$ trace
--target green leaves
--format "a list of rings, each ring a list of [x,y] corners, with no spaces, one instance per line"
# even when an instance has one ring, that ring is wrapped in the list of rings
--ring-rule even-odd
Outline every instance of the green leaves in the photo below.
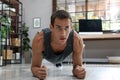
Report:
[[[11,26],[11,19],[7,16],[5,15],[0,18],[1,26],[2,38],[6,38],[8,34],[6,33],[10,33],[12,31]]]
[[[25,23],[22,25],[22,29],[23,39],[22,37],[23,41],[23,50],[25,51],[29,51],[29,49],[32,49],[29,43],[30,43],[29,34],[28,35],[29,27],[27,27]]]

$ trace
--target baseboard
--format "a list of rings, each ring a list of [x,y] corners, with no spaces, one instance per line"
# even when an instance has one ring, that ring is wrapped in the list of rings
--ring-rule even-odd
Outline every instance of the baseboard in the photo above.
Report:
[[[101,64],[107,64],[108,62],[109,64],[108,59],[104,58],[83,58],[83,63],[101,63],[99,64],[103,63]],[[63,61],[63,63],[68,63],[66,64],[71,63],[72,63],[72,60],[67,60]]]
[[[108,59],[106,58],[83,58],[83,62],[108,62]]]

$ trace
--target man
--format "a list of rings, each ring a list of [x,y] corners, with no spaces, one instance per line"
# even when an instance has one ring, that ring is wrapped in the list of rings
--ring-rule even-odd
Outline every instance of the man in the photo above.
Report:
[[[31,69],[34,76],[38,77],[40,79],[45,79],[47,75],[47,70],[46,66],[41,66],[43,58],[44,58],[51,62],[55,64],[62,62],[71,52],[73,52],[72,56],[73,62],[73,69],[72,71],[74,76],[80,79],[83,78],[85,78],[86,71],[85,70],[82,66],[82,58],[83,42],[82,40],[77,33],[73,30],[72,29],[72,21],[70,16],[69,13],[63,10],[59,10],[52,14],[51,19],[50,29],[48,28],[45,29],[38,33],[33,40],[32,49],[33,50],[32,63]]]

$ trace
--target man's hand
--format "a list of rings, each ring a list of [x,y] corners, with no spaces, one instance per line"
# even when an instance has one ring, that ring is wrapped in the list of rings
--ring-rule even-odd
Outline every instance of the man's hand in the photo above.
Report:
[[[80,79],[84,79],[86,75],[86,72],[84,68],[78,65],[76,65],[73,70],[73,75],[78,78]]]
[[[35,77],[37,77],[41,80],[45,80],[45,79],[47,75],[47,70],[46,66],[41,66],[40,68],[36,67],[33,69],[33,73]]]

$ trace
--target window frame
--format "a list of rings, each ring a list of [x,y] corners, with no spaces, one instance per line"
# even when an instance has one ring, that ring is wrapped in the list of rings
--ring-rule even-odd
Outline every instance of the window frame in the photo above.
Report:
[[[78,13],[84,13],[85,19],[89,19],[89,15],[88,15],[91,11],[91,13],[97,11],[95,12],[102,13],[103,13],[105,17],[107,17],[107,13],[109,13],[108,17],[110,15],[111,16],[110,11],[111,5],[112,7],[113,2],[112,4],[112,0],[109,0],[107,4],[109,4],[106,6],[110,9],[108,11],[108,9],[105,9],[101,10],[103,9],[95,10],[92,11],[92,9],[90,12],[89,7],[89,0],[85,0],[84,0],[85,4],[84,7],[85,5],[85,11],[80,11],[82,12],[78,11],[80,12],[69,12],[70,14],[73,13],[77,14]],[[119,23],[117,24],[120,24],[120,19],[116,19],[116,20],[111,19],[111,17],[110,18],[107,18],[103,20],[102,21],[103,32],[110,32],[114,31],[109,28],[110,26],[111,28],[111,25]],[[57,9],[57,1],[59,0],[52,0],[53,2],[53,11],[54,13]],[[73,21],[73,24],[77,24],[78,25],[78,21]],[[98,2],[101,1],[102,2],[103,1],[104,3],[105,0],[98,0]],[[109,29],[106,29],[107,27],[107,25]],[[64,3],[65,5],[66,5],[66,3]],[[99,4],[98,4],[99,6],[101,5]],[[77,3],[76,1],[75,4]],[[66,1],[68,0],[64,0]],[[106,16],[105,14],[106,12]],[[90,0],[91,1],[93,0]],[[116,4],[117,4],[117,3],[116,2]],[[106,4],[105,3],[105,5],[106,5]],[[120,5],[119,4],[119,6],[120,6]],[[65,8],[65,10],[66,10],[66,9]],[[78,26],[78,27],[79,27],[80,26]],[[105,25],[105,28],[104,27]],[[119,30],[119,29],[118,28],[118,30]],[[77,31],[78,31],[78,30],[77,29]],[[65,7],[66,7],[66,6],[65,6]]]

